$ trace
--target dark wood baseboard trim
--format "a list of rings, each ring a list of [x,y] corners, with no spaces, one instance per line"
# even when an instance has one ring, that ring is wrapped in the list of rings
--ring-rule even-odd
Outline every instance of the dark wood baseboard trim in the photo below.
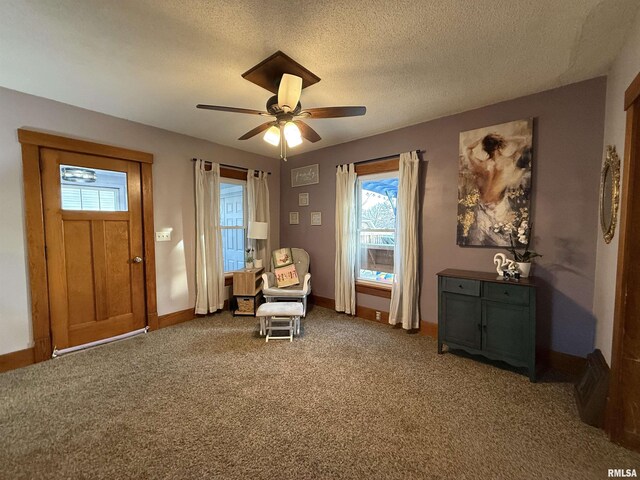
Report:
[[[162,315],[158,317],[158,328],[163,328],[185,322],[197,318],[193,307],[185,310],[175,312],[168,314]]]
[[[586,358],[576,356],[547,349],[538,349],[536,353],[538,362],[537,363],[545,365],[547,368],[561,372],[575,378],[578,378],[586,366]]]
[[[360,305],[356,305],[356,316],[367,320],[374,321],[381,323],[388,324],[389,320],[389,312],[378,310],[380,313],[380,318],[376,320],[376,310],[371,308],[362,306]]]
[[[0,355],[0,372],[4,372],[15,369],[27,366],[35,363],[35,351],[34,346],[30,348]]]
[[[420,335],[427,336],[432,338],[437,339],[438,330],[438,326],[437,324],[421,320],[420,325]]]
[[[335,303],[334,299],[332,299],[315,295],[310,295],[310,302],[320,307],[332,309],[335,309]]]
[[[163,315],[158,317],[158,328],[163,328],[167,327],[188,321],[198,318],[205,317],[213,314],[196,314],[194,308],[191,308]],[[221,311],[225,311],[229,309],[229,300],[225,300]]]
[[[391,289],[387,287],[380,286],[362,282],[356,282],[355,288],[356,292],[368,295],[376,296],[391,299]]]

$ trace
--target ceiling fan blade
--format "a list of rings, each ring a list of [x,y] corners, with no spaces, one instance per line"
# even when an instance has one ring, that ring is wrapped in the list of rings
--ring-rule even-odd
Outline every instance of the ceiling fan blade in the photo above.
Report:
[[[228,112],[248,114],[268,116],[272,116],[267,112],[249,109],[221,106],[201,104],[197,104],[196,108],[203,109]]]
[[[300,130],[302,137],[313,143],[317,142],[322,139],[317,132],[305,123],[299,120],[295,120],[294,122]]]
[[[309,118],[335,118],[344,117],[361,116],[366,114],[366,106],[340,106],[338,107],[327,107],[311,108],[303,110],[300,115],[308,114]]]
[[[277,98],[280,109],[288,113],[295,109],[299,101],[302,89],[302,84],[303,82],[301,77],[285,73],[282,77],[278,90]]]
[[[253,129],[241,136],[238,140],[245,140],[251,138],[260,133],[266,130],[273,125],[274,125],[274,122],[266,122]]]

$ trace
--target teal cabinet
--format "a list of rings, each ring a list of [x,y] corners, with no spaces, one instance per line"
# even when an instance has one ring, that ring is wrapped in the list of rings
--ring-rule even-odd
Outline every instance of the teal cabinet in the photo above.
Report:
[[[461,349],[473,354],[478,354],[494,360],[500,360],[515,366],[527,368],[530,380],[535,381],[536,368],[535,357],[536,323],[535,319],[536,301],[535,282],[531,279],[521,279],[518,283],[502,281],[496,274],[449,269],[438,273],[439,316],[438,321],[438,353],[443,353],[443,344],[452,349]]]
[[[480,348],[482,339],[481,334],[481,325],[479,320],[481,312],[481,305],[480,298],[476,297],[444,292],[442,305],[443,315],[448,321],[444,322],[444,331],[445,337],[458,344],[467,346],[473,348]]]

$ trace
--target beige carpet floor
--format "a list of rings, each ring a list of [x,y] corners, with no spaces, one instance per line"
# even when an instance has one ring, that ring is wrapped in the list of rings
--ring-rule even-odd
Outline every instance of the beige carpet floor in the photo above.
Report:
[[[451,354],[436,355],[436,341],[372,322],[340,316],[329,310],[316,307],[303,323],[303,335],[292,343],[257,339],[255,319],[232,318],[227,312],[0,375],[0,478],[5,479],[338,479],[605,479],[609,468],[640,468],[640,456],[608,442],[603,432],[579,422],[570,384],[545,381],[532,385],[524,375]]]

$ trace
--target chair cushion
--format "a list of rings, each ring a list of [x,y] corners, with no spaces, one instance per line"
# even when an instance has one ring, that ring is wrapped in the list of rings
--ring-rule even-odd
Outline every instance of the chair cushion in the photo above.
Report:
[[[310,288],[303,290],[301,285],[296,285],[296,286],[284,288],[270,287],[263,287],[263,293],[265,296],[280,297],[291,297],[302,298],[309,294]]]
[[[290,317],[303,315],[303,305],[299,302],[268,302],[260,305],[255,315],[261,317],[266,316],[288,316]]]

